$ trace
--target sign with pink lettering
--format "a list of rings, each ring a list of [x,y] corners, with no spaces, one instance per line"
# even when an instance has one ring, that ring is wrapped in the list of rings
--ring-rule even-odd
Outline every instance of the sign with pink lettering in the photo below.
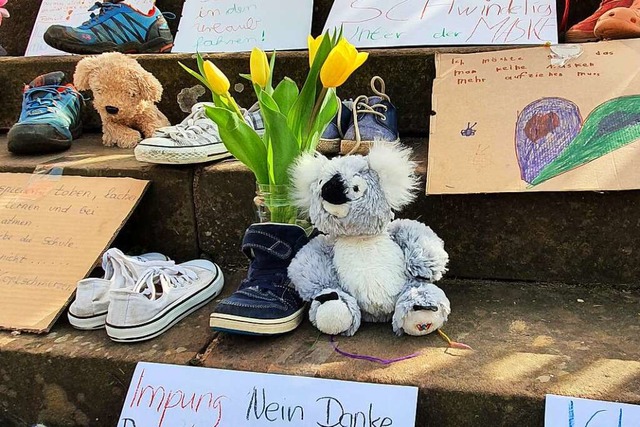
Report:
[[[311,29],[313,6],[313,0],[185,0],[182,15],[172,52],[188,53],[203,52],[236,52],[249,51],[256,47],[266,50],[282,50],[306,48],[308,35]]]
[[[374,47],[440,45],[511,45],[557,43],[558,37],[555,0],[487,0],[483,1],[473,0],[335,0],[324,30],[343,27],[345,37],[357,47]]]
[[[418,388],[414,387],[385,385],[225,370],[148,363],[140,362],[136,367],[117,427],[173,427],[182,426],[205,427],[282,426],[313,427],[358,426],[382,427],[397,426],[409,427],[415,426]]]

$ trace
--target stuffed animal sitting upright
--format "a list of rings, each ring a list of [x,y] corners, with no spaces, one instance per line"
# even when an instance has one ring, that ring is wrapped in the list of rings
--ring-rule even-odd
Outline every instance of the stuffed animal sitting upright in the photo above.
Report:
[[[93,104],[102,119],[103,143],[107,146],[117,146],[123,148],[134,148],[143,137],[148,138],[152,136],[156,129],[170,125],[168,120],[155,104],[160,101],[163,89],[159,81],[135,60],[123,54],[114,52],[85,58],[78,62],[74,77],[74,84],[78,90],[92,90],[94,98]]]
[[[304,154],[292,168],[293,195],[298,205],[308,210],[312,222],[322,234],[312,240],[300,250],[290,265],[288,272],[295,287],[305,301],[311,302],[309,315],[312,323],[324,334],[351,336],[356,333],[362,321],[377,322],[391,321],[395,334],[425,335],[437,330],[445,323],[450,312],[450,304],[444,292],[432,283],[440,279],[446,271],[448,256],[442,240],[428,227],[416,221],[403,219],[393,220],[395,212],[413,201],[417,182],[414,174],[415,164],[411,162],[409,150],[388,144],[374,145],[367,157],[357,155],[337,158],[330,160],[320,155]]]

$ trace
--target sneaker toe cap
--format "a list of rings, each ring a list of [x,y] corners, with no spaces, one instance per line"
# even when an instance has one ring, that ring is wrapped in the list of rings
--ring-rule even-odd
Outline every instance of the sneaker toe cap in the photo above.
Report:
[[[270,300],[252,298],[248,296],[237,293],[219,302],[213,311],[215,313],[236,316],[245,318],[262,319],[278,319],[286,317],[292,314],[301,307],[288,304],[281,300],[276,299]]]

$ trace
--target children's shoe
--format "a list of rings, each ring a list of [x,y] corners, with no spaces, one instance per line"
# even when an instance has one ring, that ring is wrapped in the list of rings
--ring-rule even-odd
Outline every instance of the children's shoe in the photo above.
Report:
[[[359,96],[354,102],[354,112],[351,124],[344,137],[341,144],[341,154],[347,155],[354,154],[367,154],[374,141],[378,141],[390,143],[399,143],[399,136],[397,122],[397,109],[391,102],[389,97],[385,92],[385,83],[378,75],[371,79],[371,87],[376,96]],[[380,83],[380,89],[376,88],[376,83]]]
[[[127,256],[118,249],[113,248],[106,251],[103,256],[102,267],[105,273],[104,278],[89,278],[78,281],[76,292],[76,296],[68,311],[68,318],[71,325],[78,329],[87,330],[104,328],[109,306],[109,290],[116,289],[132,288],[141,275],[150,267],[173,266],[174,262],[169,260],[166,256],[158,253],[148,253],[137,257]]]
[[[212,106],[212,103],[197,103],[192,108],[192,112],[181,124],[158,129],[152,138],[145,139],[138,144],[134,151],[137,161],[159,164],[192,164],[209,162],[224,159],[232,156],[223,143],[216,124],[206,114],[206,106]],[[245,119],[249,125],[253,127],[259,135],[264,133],[264,126],[262,118],[258,110],[244,110]]]
[[[213,330],[234,333],[256,335],[272,335],[285,333],[294,330],[303,320],[305,305],[288,277],[287,268],[296,254],[308,241],[305,230],[296,225],[264,223],[251,225],[245,234],[242,246],[243,251],[251,261],[248,276],[240,285],[237,291],[217,305],[210,317],[210,325]]]
[[[353,100],[342,100],[339,104],[337,113],[321,137],[316,150],[324,154],[336,154],[340,152],[340,145],[345,133],[349,126],[352,120]]]
[[[96,54],[114,51],[125,53],[153,53],[169,51],[173,45],[173,37],[162,13],[155,6],[147,15],[118,0],[110,2],[97,2],[89,10],[98,12],[92,13],[90,19],[77,28],[58,25],[49,26],[44,35],[44,40],[49,46],[69,53],[80,54]]]
[[[71,146],[72,140],[78,138],[82,132],[82,125],[80,115],[84,99],[72,84],[67,82],[64,72],[52,72],[38,77],[25,87],[23,97],[22,111],[18,122],[10,130],[8,134],[8,151],[17,154],[44,154],[66,150]]]
[[[597,41],[598,37],[596,37],[594,30],[599,18],[614,8],[623,7],[627,8],[632,5],[633,0],[602,0],[602,1],[598,9],[590,16],[584,20],[572,26],[565,34],[565,41],[568,43],[575,43]]]
[[[141,276],[133,289],[124,289],[112,290],[110,294],[110,305],[106,322],[106,332],[112,340],[120,342],[135,342],[144,341],[160,335],[178,322],[210,301],[221,292],[224,282],[224,277],[218,266],[209,261],[200,259],[169,267],[155,267],[148,270]]]
[[[640,0],[636,0],[628,7],[618,7],[610,10],[606,13],[602,15],[595,25],[594,34],[598,39],[609,40],[632,38],[640,37]]]

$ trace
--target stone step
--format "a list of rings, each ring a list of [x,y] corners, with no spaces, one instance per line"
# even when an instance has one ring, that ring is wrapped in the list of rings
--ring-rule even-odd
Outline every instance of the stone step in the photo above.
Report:
[[[636,249],[640,235],[640,191],[621,191],[604,193],[588,192],[493,194],[420,196],[399,216],[419,220],[431,226],[444,240],[451,259],[449,275],[463,278],[570,282],[575,283],[624,283],[640,286],[637,279],[640,275],[640,252]],[[201,166],[161,166],[138,163],[129,150],[102,147],[98,134],[89,134],[76,142],[68,152],[55,155],[31,157],[15,157],[5,151],[6,136],[0,136],[0,172],[32,172],[37,165],[54,162],[62,156],[88,154],[97,157],[125,153],[132,157],[64,168],[67,174],[94,176],[124,176],[152,180],[152,185],[115,244],[124,248],[137,251],[148,250],[164,252],[179,260],[185,260],[203,253],[213,258],[226,268],[246,267],[246,261],[239,248],[246,227],[256,220],[253,202],[255,187],[253,175],[237,161],[229,161]],[[412,147],[420,164],[418,170],[422,180],[421,188],[425,189],[426,140],[418,138],[406,138],[405,143]]]
[[[327,336],[319,334],[307,320],[294,332],[280,337],[262,338],[213,334],[208,327],[208,316],[214,306],[214,302],[194,314],[157,339],[136,345],[121,345],[110,342],[103,331],[84,332],[73,330],[62,317],[50,334],[41,336],[0,332],[0,425],[9,427],[30,425],[39,421],[49,426],[112,426],[116,423],[137,361],[145,361],[228,369],[413,386],[419,387],[417,426],[504,426],[537,427],[543,425],[544,397],[548,393],[640,404],[640,329],[638,325],[640,297],[634,290],[616,286],[599,288],[558,284],[486,282],[445,280],[441,285],[450,297],[453,311],[444,329],[451,338],[472,346],[473,351],[449,350],[437,336],[419,337],[394,337],[389,324],[364,324],[354,338],[336,337],[340,350],[387,359],[418,353],[417,357],[388,366],[347,358],[335,352]],[[225,295],[234,291],[244,272],[226,274]]]

